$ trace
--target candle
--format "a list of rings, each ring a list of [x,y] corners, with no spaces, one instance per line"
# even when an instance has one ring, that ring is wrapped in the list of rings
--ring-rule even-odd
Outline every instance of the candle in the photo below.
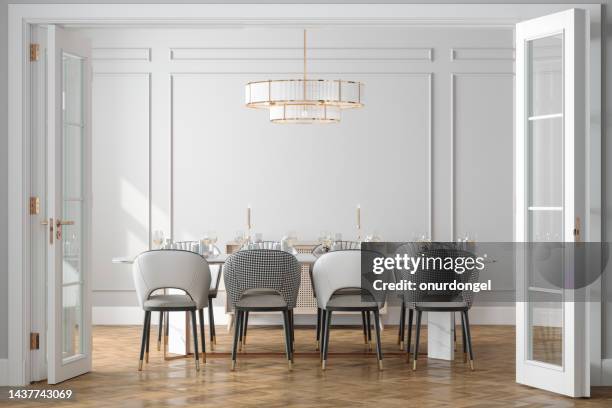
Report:
[[[251,207],[252,206],[248,205],[247,210],[247,226],[250,231],[251,228]]]
[[[361,208],[359,204],[357,206],[357,228],[360,229],[361,229]]]

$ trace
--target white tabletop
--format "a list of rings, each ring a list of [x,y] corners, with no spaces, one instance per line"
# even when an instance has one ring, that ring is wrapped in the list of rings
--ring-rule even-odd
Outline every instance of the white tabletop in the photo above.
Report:
[[[309,253],[297,253],[296,257],[299,263],[304,264],[313,264],[317,258],[313,254]],[[207,259],[208,263],[213,265],[217,264],[222,264],[226,262],[228,254],[221,254]],[[136,257],[117,257],[112,259],[112,263],[117,264],[132,264],[135,258]]]

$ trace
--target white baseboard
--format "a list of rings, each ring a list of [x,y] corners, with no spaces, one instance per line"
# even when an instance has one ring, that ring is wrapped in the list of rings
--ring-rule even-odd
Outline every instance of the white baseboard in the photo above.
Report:
[[[7,359],[0,359],[0,386],[5,386],[9,385],[9,360]]]
[[[135,306],[109,307],[93,306],[92,319],[93,325],[142,325],[144,316],[142,309]],[[470,310],[470,323],[476,325],[515,325],[515,308],[511,306],[480,307],[476,306]],[[254,325],[263,324],[273,324],[281,322],[280,317],[267,316],[254,316],[248,321]],[[388,310],[389,313],[383,317],[384,324],[388,324],[393,325],[398,324],[399,316],[399,308],[393,307]],[[228,321],[228,317],[225,313],[225,306],[222,305],[215,307],[215,323],[218,325],[225,325]],[[339,316],[336,320],[336,324],[360,324],[361,320],[360,316]],[[296,324],[315,324],[316,315],[309,316],[296,315]]]

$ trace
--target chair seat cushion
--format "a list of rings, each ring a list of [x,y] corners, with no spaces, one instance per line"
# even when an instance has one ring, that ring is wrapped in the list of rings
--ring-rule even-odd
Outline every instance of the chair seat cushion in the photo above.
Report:
[[[243,293],[240,299],[236,304],[236,308],[248,310],[261,310],[263,311],[268,310],[272,311],[277,310],[282,310],[287,308],[287,304],[281,295],[274,290],[266,289],[252,289]]]
[[[416,309],[423,311],[461,311],[469,309],[465,302],[455,302],[449,301],[433,302],[420,302],[416,303]]]
[[[346,294],[336,292],[328,301],[326,309],[331,310],[357,310],[378,308],[377,302],[369,295],[362,296],[361,294]]]
[[[152,296],[144,302],[144,309],[147,310],[172,309],[195,309],[196,305],[194,301],[187,295],[174,294],[176,295],[156,295]]]

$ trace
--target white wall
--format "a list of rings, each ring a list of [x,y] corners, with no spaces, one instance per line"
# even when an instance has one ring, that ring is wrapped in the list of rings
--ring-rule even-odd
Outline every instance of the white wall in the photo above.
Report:
[[[355,237],[355,206],[361,203],[364,232],[376,230],[386,240],[408,240],[425,231],[438,240],[448,240],[468,231],[483,241],[512,241],[513,31],[507,28],[431,28],[319,29],[309,31],[309,72],[316,77],[354,79],[366,82],[366,108],[346,112],[340,125],[315,126],[275,125],[268,122],[266,112],[243,107],[243,84],[252,80],[299,76],[302,68],[302,30],[279,29],[161,29],[153,30],[97,29],[84,31],[93,42],[94,234],[94,316],[110,324],[122,311],[108,307],[131,307],[136,305],[129,267],[110,264],[111,257],[135,254],[147,248],[150,231],[160,229],[177,240],[200,238],[205,230],[217,231],[221,243],[232,240],[237,230],[244,230],[246,206],[252,205],[254,230],[268,239],[277,239],[290,230],[296,230],[300,240],[315,240],[321,230],[341,231],[348,240]]]

